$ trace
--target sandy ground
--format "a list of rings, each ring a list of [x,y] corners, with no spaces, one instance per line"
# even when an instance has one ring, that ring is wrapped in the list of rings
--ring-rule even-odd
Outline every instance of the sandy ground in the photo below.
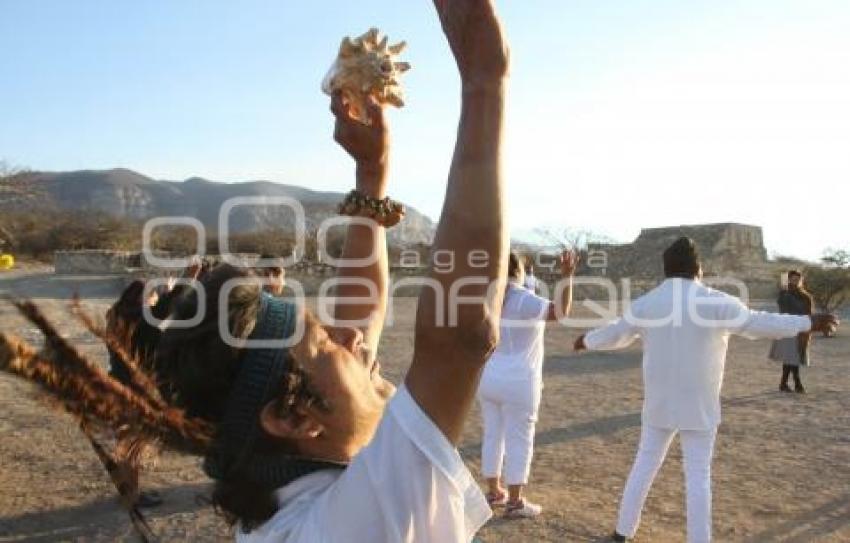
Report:
[[[845,327],[836,338],[816,341],[813,348],[814,367],[803,373],[810,394],[803,396],[778,393],[779,368],[766,360],[768,341],[732,340],[723,395],[724,413],[714,464],[714,528],[716,541],[760,542],[769,541],[850,541],[850,334]],[[482,542],[599,541],[612,530],[620,493],[631,463],[639,433],[641,397],[639,345],[623,353],[573,355],[569,349],[578,331],[553,327],[547,333],[545,382],[529,497],[545,506],[544,515],[534,520],[508,521],[495,517],[478,535]],[[133,541],[126,516],[116,501],[110,482],[84,439],[67,416],[45,407],[30,386],[6,375],[0,377],[0,541]],[[143,486],[161,490],[167,503],[147,513],[153,527],[164,541],[230,540],[226,526],[200,500],[209,489],[195,458],[166,453],[143,477]],[[104,311],[122,282],[115,278],[59,278],[43,271],[28,270],[0,275],[0,291],[31,296],[53,317],[66,319],[68,336],[105,364],[105,351],[66,316],[67,297],[77,289],[94,311]],[[684,541],[683,481],[679,448],[675,443],[648,499],[637,541]],[[414,299],[397,299],[394,325],[385,332],[380,355],[389,377],[398,383],[411,357]],[[469,420],[461,452],[473,473],[478,473],[480,421],[477,411]],[[39,336],[4,304],[0,305],[0,327],[35,340]]]

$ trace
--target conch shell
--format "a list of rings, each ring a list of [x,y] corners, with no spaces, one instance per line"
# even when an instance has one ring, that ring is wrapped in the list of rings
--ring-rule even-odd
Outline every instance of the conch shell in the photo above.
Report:
[[[349,105],[352,116],[364,124],[369,124],[367,109],[368,96],[372,96],[379,104],[390,104],[400,108],[404,106],[403,93],[399,81],[400,75],[410,69],[410,64],[406,62],[398,62],[394,60],[404,49],[407,43],[403,42],[389,46],[386,35],[378,42],[379,32],[377,28],[372,28],[366,33],[354,39],[347,37],[342,40],[337,58],[322,82],[322,91],[329,95],[341,90],[344,98]]]

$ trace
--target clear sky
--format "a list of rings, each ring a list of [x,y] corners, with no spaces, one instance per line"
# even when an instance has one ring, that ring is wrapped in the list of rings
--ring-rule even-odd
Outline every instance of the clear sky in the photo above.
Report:
[[[511,221],[517,233],[545,224],[565,224],[594,229],[626,242],[643,227],[730,221],[762,225],[770,252],[816,258],[826,246],[850,248],[850,3],[845,0],[499,0],[513,52],[506,163]],[[352,186],[352,165],[331,140],[332,121],[319,86],[343,35],[358,35],[373,25],[410,43],[406,57],[414,67],[405,80],[408,107],[391,113],[394,133],[392,195],[433,216],[438,216],[455,132],[458,103],[458,81],[429,0],[222,1],[0,0],[0,160],[44,170],[126,167],[159,179],[182,179],[195,175],[222,181],[265,179],[342,192]]]

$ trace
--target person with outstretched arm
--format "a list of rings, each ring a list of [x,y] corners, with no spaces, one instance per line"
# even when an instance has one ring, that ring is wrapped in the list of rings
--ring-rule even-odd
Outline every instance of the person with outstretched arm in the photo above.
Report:
[[[523,287],[523,266],[518,256],[511,251],[508,260],[508,282],[505,293],[500,326],[500,341],[485,367],[478,390],[478,399],[482,420],[481,470],[488,484],[487,500],[491,507],[505,507],[505,516],[514,518],[533,517],[540,515],[543,507],[525,498],[524,492],[528,484],[533,453],[534,435],[543,388],[544,336],[547,322],[561,321],[569,315],[573,297],[573,275],[580,259],[575,251],[564,251],[561,256],[562,279],[558,286],[559,301],[548,300]]]
[[[752,338],[793,337],[802,332],[819,331],[839,324],[833,315],[794,316],[749,310],[738,298],[704,286],[701,282],[702,270],[697,249],[692,239],[682,237],[666,249],[663,256],[666,279],[655,289],[633,302],[622,317],[577,339],[575,350],[611,350],[625,348],[639,338],[643,341],[643,363],[644,399],[640,442],[635,460],[623,493],[614,541],[626,541],[634,536],[638,528],[641,512],[652,483],[663,462],[673,438],[679,433],[683,453],[686,490],[687,540],[692,543],[705,543],[711,540],[711,488],[710,469],[717,429],[721,418],[720,395],[729,338],[732,334]]]
[[[213,502],[235,526],[239,542],[388,542],[469,542],[491,515],[486,499],[456,451],[486,361],[497,344],[509,242],[505,220],[501,158],[503,113],[509,52],[492,0],[435,0],[436,9],[461,77],[461,114],[442,212],[432,250],[454,253],[456,265],[451,269],[434,265],[418,302],[412,365],[397,392],[382,376],[375,357],[387,307],[388,281],[386,222],[364,212],[375,224],[350,223],[341,259],[348,262],[369,260],[369,265],[340,265],[333,323],[320,322],[314,314],[288,300],[263,293],[253,273],[222,264],[203,281],[207,300],[227,300],[226,308],[209,303],[204,322],[191,329],[165,331],[158,354],[188,415],[205,419],[216,427],[215,443],[204,459],[204,470],[215,482]],[[336,140],[355,161],[357,199],[383,203],[388,187],[389,134],[382,107],[373,102],[369,107],[369,125],[358,123],[341,94],[332,97]],[[288,347],[249,347],[242,340],[278,340],[282,338],[295,341]],[[225,345],[216,322],[225,323],[237,344]],[[187,319],[195,310],[191,296],[175,318]]]

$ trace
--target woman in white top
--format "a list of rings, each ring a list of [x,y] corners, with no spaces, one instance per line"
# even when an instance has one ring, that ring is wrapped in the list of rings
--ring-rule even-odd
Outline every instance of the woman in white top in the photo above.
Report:
[[[351,264],[338,267],[334,323],[321,322],[310,311],[287,300],[261,293],[255,279],[226,290],[233,280],[246,278],[231,267],[221,266],[205,284],[208,314],[195,329],[166,331],[159,359],[171,372],[175,395],[191,414],[207,419],[216,429],[216,440],[205,459],[204,470],[215,480],[214,503],[237,527],[238,542],[332,543],[469,542],[492,512],[456,450],[484,365],[497,343],[508,249],[500,159],[508,50],[492,0],[435,0],[437,11],[460,74],[462,89],[457,141],[433,249],[457,256],[452,270],[433,266],[418,302],[413,359],[403,384],[394,395],[375,358],[388,302],[388,263],[385,228],[381,216],[367,215],[375,224],[348,224],[342,260]],[[352,116],[350,104],[338,93],[332,100],[336,140],[356,162],[356,188],[361,198],[379,202],[387,195],[389,136],[382,107],[373,102],[368,109],[370,124],[362,124]],[[235,345],[225,345],[220,337],[222,324],[240,339]],[[462,283],[464,302],[457,312],[456,284]],[[195,315],[190,299],[179,318]],[[296,341],[289,347],[270,346],[282,338]],[[222,299],[228,302],[220,319],[215,314]],[[263,341],[263,347],[243,345],[244,339]]]
[[[509,254],[508,279],[500,325],[500,342],[485,367],[478,393],[483,425],[482,454],[482,472],[488,483],[488,502],[493,506],[506,506],[505,515],[515,517],[531,517],[539,515],[543,508],[523,498],[523,488],[527,485],[532,455],[534,432],[542,389],[542,370],[544,354],[544,333],[546,322],[558,320],[568,316],[572,300],[572,279],[578,260],[577,253],[564,251],[561,266],[565,284],[559,285],[561,296],[559,304],[538,296],[524,287],[524,270],[516,253]],[[502,470],[503,460],[507,493],[502,483]]]
[[[523,284],[525,288],[532,292],[536,293],[537,289],[537,279],[534,274],[533,261],[532,257],[526,257],[524,262],[525,274],[525,278]]]

